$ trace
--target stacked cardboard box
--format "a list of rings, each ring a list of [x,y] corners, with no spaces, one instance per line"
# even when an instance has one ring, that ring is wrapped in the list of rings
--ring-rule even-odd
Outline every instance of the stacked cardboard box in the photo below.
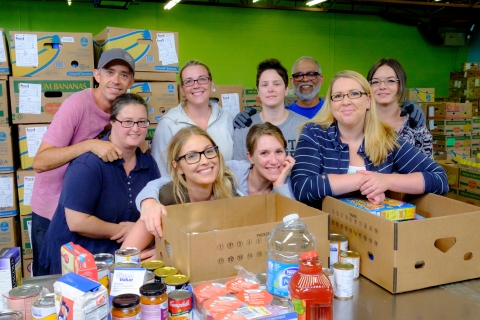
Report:
[[[468,102],[472,103],[472,116],[479,116],[478,104],[480,96],[480,70],[478,67],[479,62],[464,62],[462,65],[462,72],[450,72],[449,97],[451,101],[464,102]]]
[[[403,100],[408,100],[416,102],[434,102],[435,100],[435,89],[433,88],[405,88],[404,97],[403,95]]]

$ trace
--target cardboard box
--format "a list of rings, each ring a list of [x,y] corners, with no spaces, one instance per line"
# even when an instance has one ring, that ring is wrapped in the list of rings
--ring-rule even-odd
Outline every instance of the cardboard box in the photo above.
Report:
[[[145,138],[146,141],[147,139],[148,145],[148,152],[151,152],[152,142],[155,133],[156,127],[157,129],[157,124],[155,123],[151,123],[147,130],[147,134]]]
[[[435,89],[433,88],[405,88],[404,99],[402,100],[410,100],[420,102],[434,102],[435,93]]]
[[[478,62],[463,62],[462,65],[462,71],[475,70],[480,70],[480,63]]]
[[[428,119],[470,119],[472,116],[472,103],[467,103],[445,102],[441,103],[435,102],[437,103],[427,103],[426,105],[428,109]],[[421,103],[424,105],[426,103]]]
[[[459,200],[457,198],[458,190],[454,188],[449,188],[449,189],[448,193],[444,196],[455,200]]]
[[[148,72],[170,72],[175,73],[179,72],[178,59],[179,48],[178,47],[178,32],[158,31],[139,29],[131,29],[111,27],[107,27],[94,37],[95,62],[98,60],[102,52],[112,48],[122,48],[129,52],[135,60],[135,71]]]
[[[262,104],[261,100],[258,95],[258,90],[255,88],[245,88],[243,92],[244,102],[244,111],[249,111],[253,108],[260,112],[262,111]]]
[[[94,63],[92,33],[57,32],[9,31],[10,47],[10,57],[12,68],[12,75],[15,77],[42,77],[51,78],[74,77],[93,77]],[[30,49],[21,49],[28,45]],[[36,44],[36,50],[33,48]]]
[[[6,76],[10,75],[11,72],[9,62],[9,58],[8,47],[6,39],[6,35],[3,28],[0,28],[0,76]]]
[[[28,215],[32,214],[32,211],[30,203],[31,198],[33,189],[33,185],[35,180],[35,170],[27,170],[17,169],[16,174],[17,186],[19,207],[20,215]]]
[[[33,259],[28,259],[22,258],[23,274],[23,278],[31,278],[32,276],[32,269]]]
[[[12,138],[12,131],[11,127],[7,126],[0,125],[0,172],[12,172],[15,170],[14,157],[13,145]]]
[[[472,133],[471,136],[471,146],[472,150],[475,150],[480,148],[480,133]]]
[[[164,261],[166,265],[175,266],[183,273],[190,277],[190,282],[196,282],[224,278],[229,276],[237,271],[234,266],[239,264],[250,272],[257,273],[266,271],[266,259],[267,237],[276,225],[288,214],[297,213],[316,237],[317,244],[316,248],[322,261],[327,265],[329,256],[328,224],[329,218],[326,213],[291,199],[275,194],[262,195],[169,206],[168,211],[168,216],[162,216],[163,238],[156,240],[157,256]],[[166,241],[171,245],[171,253],[169,256],[165,249]]]
[[[471,78],[467,78],[467,88],[476,88],[480,87],[480,77],[469,77]]]
[[[472,133],[480,133],[480,117],[472,117]]]
[[[136,81],[158,81],[163,82],[161,81],[170,82],[176,82],[177,80],[177,73],[160,72],[148,72],[136,71],[134,76]]]
[[[397,222],[389,221],[343,203],[333,197],[327,197],[323,200],[322,207],[324,211],[331,214],[330,224],[331,232],[344,234],[349,239],[349,249],[360,253],[360,273],[392,293],[399,293],[480,277],[479,258],[475,253],[480,245],[480,238],[477,231],[480,220],[480,208],[444,197],[432,194],[413,196],[395,194],[393,197],[416,205],[417,213],[428,219]]]
[[[472,117],[479,116],[479,99],[473,99],[465,101],[468,102],[472,104]]]
[[[480,70],[474,70],[472,69],[464,72],[464,76],[469,78],[474,77],[480,77]]]
[[[6,80],[0,80],[0,125],[10,124],[9,109],[8,89]]]
[[[2,190],[0,193],[0,217],[10,216],[14,216],[18,214],[17,198],[16,185],[16,181],[14,173],[0,173],[0,190]]]
[[[465,72],[450,72],[450,78],[448,79],[453,80],[461,80],[466,78],[466,74],[468,74]]]
[[[18,223],[15,219],[15,217],[5,217],[0,219],[0,249],[7,248],[15,247],[19,245]]]
[[[234,105],[239,107],[235,112],[235,108],[231,108],[229,109],[234,117],[239,112],[244,110],[244,100],[243,93],[244,91],[243,86],[234,86],[236,85],[228,86],[217,86],[216,84],[214,92],[210,92],[210,100],[212,100],[219,104],[223,108],[223,99],[230,99],[230,101],[235,101],[230,103],[230,106]],[[180,88],[180,100],[185,101],[185,97],[182,90]]]
[[[466,89],[465,92],[466,99],[476,99],[480,98],[480,88],[468,88],[470,89]]]
[[[11,77],[9,83],[11,104],[12,122],[15,124],[38,123],[51,123],[55,114],[61,106],[61,103],[76,92],[89,88],[93,88],[93,78],[83,78],[79,77],[73,78],[60,78],[56,79],[35,77],[37,78],[19,78]],[[34,104],[25,112],[20,112],[20,84],[27,86],[31,84],[41,84],[41,98],[40,105]]]
[[[459,119],[457,120],[428,120],[429,129],[432,135],[434,134],[449,135],[451,134],[470,133],[472,129],[472,119],[465,119],[461,120]]]
[[[442,160],[451,160],[455,157],[460,157],[464,159],[470,158],[471,153],[471,149],[470,147],[468,148],[458,148],[454,150],[450,150],[448,151],[440,149],[433,149],[433,156],[435,160],[435,161]]]
[[[467,88],[467,81],[464,80],[466,79],[461,79],[463,80],[450,80],[449,84],[449,88],[456,88],[463,89]]]
[[[451,151],[460,150],[471,147],[471,134],[463,134],[455,135],[451,135],[432,135],[433,149],[441,151]]]
[[[459,177],[459,191],[466,191],[471,193],[480,194],[480,171],[478,172],[471,170],[460,168]]]
[[[33,160],[39,147],[40,147],[42,137],[48,127],[48,124],[34,124],[30,125],[19,125],[18,128],[19,133],[18,136],[19,146],[20,160],[20,164],[22,169],[33,169]]]
[[[0,249],[0,279],[3,279],[0,283],[0,295],[7,293],[15,287],[22,285],[22,277],[21,256],[19,247],[13,247],[9,248]],[[6,305],[6,301],[4,300],[4,301]]]
[[[459,190],[457,191],[457,195],[454,196],[454,199],[462,202],[465,203],[477,206],[480,206],[480,194],[468,192],[469,191]]]
[[[178,97],[178,88],[176,82],[135,82],[129,92],[137,94],[143,97],[149,106],[148,111],[148,117],[151,122],[157,123],[169,109],[175,107],[179,104]]]
[[[460,169],[459,168],[454,161],[450,160],[436,160],[436,161],[445,171],[447,175],[447,177],[448,183],[450,188],[458,188],[459,171]]]
[[[30,215],[23,215],[25,216],[20,216],[20,231],[22,244],[21,249],[22,247],[22,254],[23,258],[29,259],[33,259],[33,255],[31,241],[31,226],[32,216]]]

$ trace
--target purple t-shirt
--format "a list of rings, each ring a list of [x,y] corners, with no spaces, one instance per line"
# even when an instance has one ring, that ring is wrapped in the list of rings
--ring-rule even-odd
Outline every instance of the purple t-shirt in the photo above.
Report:
[[[95,103],[92,89],[86,89],[72,95],[63,102],[59,110],[55,115],[42,140],[49,144],[59,148],[64,147],[97,137],[109,122],[110,114],[103,111]],[[32,211],[37,214],[47,219],[51,220],[58,204],[60,194],[62,186],[64,175],[69,163],[55,169],[36,174],[33,190],[31,202]]]

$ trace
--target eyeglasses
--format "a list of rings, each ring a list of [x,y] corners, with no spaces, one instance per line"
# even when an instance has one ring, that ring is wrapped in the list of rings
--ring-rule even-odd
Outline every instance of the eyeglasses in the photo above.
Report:
[[[299,81],[303,79],[305,77],[309,80],[313,80],[317,78],[320,74],[319,72],[315,72],[311,71],[311,72],[304,73],[300,72],[298,73],[292,74],[292,78],[297,81]]]
[[[378,79],[372,80],[370,81],[370,85],[373,87],[377,87],[381,85],[382,81],[385,85],[386,86],[392,86],[400,81],[396,78],[387,78],[389,79],[381,80],[376,80]]]
[[[202,154],[208,159],[210,159],[214,158],[218,156],[218,146],[214,146],[208,148],[201,152],[191,152],[184,155],[176,158],[175,161],[180,161],[183,157],[187,163],[190,164],[194,164],[199,162]]]
[[[334,101],[342,101],[346,95],[350,99],[357,99],[361,97],[362,95],[366,95],[366,92],[356,91],[352,91],[346,94],[338,93],[331,95],[331,100]]]
[[[199,77],[199,78],[195,80],[191,79],[184,80],[182,83],[182,84],[184,87],[188,87],[193,86],[196,81],[199,85],[207,84],[210,80],[210,78],[208,77]]]
[[[119,122],[123,128],[133,128],[136,123],[138,127],[143,128],[147,128],[150,124],[151,123],[147,120],[143,120],[135,121],[129,120],[121,121],[117,119],[114,120],[118,122]]]

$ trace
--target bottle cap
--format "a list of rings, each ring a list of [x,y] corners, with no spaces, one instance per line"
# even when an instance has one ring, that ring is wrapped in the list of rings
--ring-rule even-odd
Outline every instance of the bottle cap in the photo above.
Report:
[[[317,258],[318,256],[318,252],[316,250],[312,250],[312,251],[305,252],[301,254],[301,260],[306,260],[314,258]]]
[[[290,214],[284,217],[283,220],[283,221],[285,224],[290,221],[297,219],[299,219],[299,218],[298,214],[294,213],[295,214]]]

